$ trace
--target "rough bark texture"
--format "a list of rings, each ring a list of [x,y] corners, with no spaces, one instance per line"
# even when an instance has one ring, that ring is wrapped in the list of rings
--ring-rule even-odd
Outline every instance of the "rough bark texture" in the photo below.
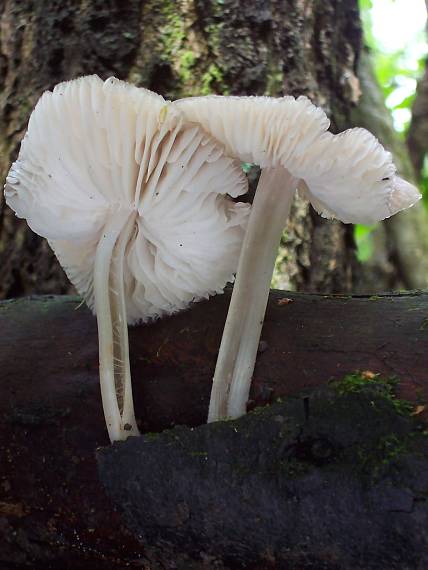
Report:
[[[426,377],[426,355],[428,351],[427,294],[364,297],[328,296],[271,292],[251,394],[251,406],[268,403],[273,398],[316,386],[359,369],[368,370],[400,378],[399,396],[415,401],[421,398],[428,400]],[[144,431],[162,430],[176,424],[198,425],[206,421],[211,383],[230,296],[229,289],[225,294],[195,305],[191,310],[146,326],[129,328],[131,366],[137,415]],[[12,378],[35,406],[50,399],[49,390],[64,395],[64,384],[73,391],[80,387],[93,408],[90,414],[90,422],[99,421],[102,429],[101,412],[98,393],[98,351],[96,319],[73,297],[10,301],[1,305],[0,326],[2,333],[0,340],[0,386],[7,392],[0,400],[7,406],[10,402],[8,378]]]
[[[100,478],[131,529],[150,543],[162,540],[195,555],[203,551],[217,560],[236,568],[257,564],[259,568],[346,570],[412,569],[424,570],[428,563],[428,438],[420,423],[396,410],[397,401],[390,400],[390,392],[381,384],[359,385],[353,379],[322,390],[309,392],[306,398],[293,398],[265,409],[258,409],[237,421],[206,425],[195,429],[182,428],[132,439],[98,451]]]
[[[169,98],[208,93],[255,94],[306,94],[323,107],[332,118],[334,127],[347,127],[350,107],[358,99],[358,82],[355,72],[360,47],[361,33],[356,0],[344,1],[259,0],[253,1],[154,0],[121,2],[113,0],[46,0],[35,2],[1,0],[0,5],[0,178],[4,178],[11,161],[16,155],[30,112],[41,93],[62,80],[90,73],[97,73],[104,78],[112,74],[157,91]],[[293,288],[326,292],[350,290],[353,267],[352,229],[309,214],[308,204],[298,203],[288,233],[289,246],[284,264]],[[29,231],[24,222],[18,221],[4,203],[0,202],[0,298],[38,292],[63,292],[69,289],[67,281],[45,243]]]
[[[290,509],[289,491],[310,501],[299,507],[307,522],[304,534],[312,540],[296,542],[289,526],[290,551],[263,548],[264,562],[246,568],[311,568],[369,568],[368,563],[351,565],[351,557],[374,555],[373,541],[354,541],[347,551],[343,541],[358,531],[351,525],[388,534],[372,561],[381,569],[415,569],[414,557],[427,539],[422,532],[413,532],[414,524],[426,529],[426,463],[419,459],[427,452],[416,441],[421,433],[410,420],[409,411],[419,420],[424,417],[423,404],[428,398],[426,374],[428,294],[352,298],[271,292],[254,379],[251,405],[274,401],[277,396],[297,395],[295,399],[286,398],[284,410],[263,416],[267,430],[255,426],[248,448],[220,432],[210,440],[217,453],[227,442],[242,448],[242,472],[232,481],[250,493],[246,514],[254,518],[258,505],[251,498],[256,483],[257,492]],[[167,544],[153,528],[143,540],[128,531],[99,484],[94,449],[108,444],[99,395],[96,320],[74,297],[44,298],[0,302],[0,533],[0,568],[5,569],[123,569],[127,564],[152,570],[163,568],[240,568],[242,559],[219,552],[214,533],[200,541],[200,554],[195,554],[194,535],[187,535],[193,545],[176,545],[184,527],[164,528]],[[230,293],[226,293],[153,325],[130,328],[131,364],[138,421],[143,432],[152,432],[178,425],[196,426],[205,422],[211,380]],[[151,499],[157,504],[162,490],[173,493],[177,482],[184,461],[197,480],[203,473],[201,438],[206,438],[206,431],[189,432],[180,427],[176,435],[184,434],[186,446],[193,440],[191,453],[166,464],[162,436],[149,459],[165,474]],[[313,390],[333,378],[339,380],[357,368],[398,378],[398,395],[414,402],[410,408],[395,398],[390,389],[379,391],[367,372],[362,380],[347,382],[346,398],[333,405],[327,392],[318,406]],[[257,442],[261,436],[277,441],[271,429],[289,424],[291,416],[297,419],[281,452],[282,467],[290,472],[285,479],[270,480],[267,474],[259,471],[255,479],[240,479],[253,461],[259,464],[275,460],[276,446],[266,456]],[[317,511],[339,515],[329,538],[317,534],[320,520]],[[130,498],[120,499],[127,487],[112,489],[111,465],[100,473],[121,509]],[[225,499],[210,466],[206,500],[215,492]],[[359,448],[363,479],[355,478],[355,458]],[[352,401],[352,393],[360,393],[365,384],[376,391]],[[356,501],[367,500],[370,510],[354,512]],[[260,555],[259,541],[256,550],[244,549],[250,561]],[[274,532],[289,519],[274,518]],[[395,540],[395,561],[385,554]],[[187,507],[183,506],[181,524],[187,524]],[[148,479],[159,471],[140,473]],[[224,463],[224,476],[233,465]],[[213,517],[213,530],[222,518]],[[266,526],[259,539],[266,542]],[[327,490],[338,489],[334,499]],[[282,424],[275,416],[289,418]],[[401,479],[394,478],[398,465]],[[310,422],[300,421],[309,413]],[[196,509],[195,518],[204,515]],[[156,434],[146,441],[157,441]],[[124,448],[123,462],[129,452]]]

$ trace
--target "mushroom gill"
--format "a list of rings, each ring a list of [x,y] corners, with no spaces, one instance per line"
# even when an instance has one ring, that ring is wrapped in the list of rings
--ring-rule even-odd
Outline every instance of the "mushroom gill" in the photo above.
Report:
[[[12,165],[5,187],[6,200],[20,218],[26,218],[29,225],[39,235],[46,237],[69,278],[98,317],[101,392],[108,431],[112,442],[138,433],[133,407],[128,345],[127,324],[150,320],[184,309],[192,302],[222,291],[235,272],[250,206],[229,199],[246,193],[247,185],[239,161],[226,156],[223,146],[197,124],[185,120],[181,111],[156,94],[112,78],[104,82],[95,75],[60,84],[51,92],[44,93],[33,112],[16,162]]]

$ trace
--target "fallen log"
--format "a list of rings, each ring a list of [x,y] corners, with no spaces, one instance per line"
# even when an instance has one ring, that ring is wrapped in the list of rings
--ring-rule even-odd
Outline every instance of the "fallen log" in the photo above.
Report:
[[[393,398],[387,384],[368,382],[364,377],[348,376],[344,381],[310,392],[306,398],[294,397],[251,412],[239,420],[191,428],[183,427],[135,438],[104,448],[98,452],[100,478],[131,529],[150,544],[164,541],[196,557],[201,551],[232,567],[281,568],[366,569],[364,570],[428,568],[428,435],[420,424]]]
[[[107,444],[98,386],[98,352],[95,320],[77,298],[68,297],[41,297],[0,302],[0,564],[2,568],[123,568],[126,564],[159,569],[170,561],[187,568],[209,567],[228,568],[245,562],[238,557],[230,561],[203,541],[198,555],[194,542],[188,552],[155,532],[153,540],[138,538],[142,531],[115,511],[99,480],[94,449]],[[271,292],[252,388],[250,407],[273,402],[280,396],[312,397],[312,390],[357,369],[398,378],[397,396],[412,401],[419,420],[426,414],[423,402],[428,399],[426,360],[428,345],[428,295],[420,292],[369,297],[327,296]],[[208,407],[210,385],[230,294],[226,293],[185,312],[153,324],[130,328],[131,367],[137,417],[142,432],[156,432],[178,425],[197,426],[204,423]],[[125,508],[117,498],[120,494],[105,470],[100,475],[120,509]],[[258,564],[249,556],[247,564]],[[134,529],[130,532],[123,520]]]

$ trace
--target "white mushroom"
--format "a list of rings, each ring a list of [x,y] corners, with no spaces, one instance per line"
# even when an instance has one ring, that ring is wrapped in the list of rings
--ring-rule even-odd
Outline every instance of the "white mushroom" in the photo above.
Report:
[[[133,406],[128,347],[127,324],[152,319],[184,309],[192,302],[222,291],[235,272],[249,210],[247,205],[235,203],[230,199],[246,192],[247,184],[239,162],[226,156],[223,147],[199,126],[184,120],[180,110],[155,94],[112,78],[103,83],[96,75],[58,85],[53,91],[44,93],[31,116],[17,161],[11,167],[5,187],[6,201],[36,233],[47,238],[70,279],[97,315],[99,338],[100,378],[103,406],[110,439],[115,441],[138,433]]]
[[[338,218],[346,223],[371,223],[388,217],[414,204],[420,197],[417,189],[397,176],[391,158],[374,136],[364,129],[352,129],[338,135],[327,132],[329,121],[324,112],[312,104],[307,98],[229,97],[210,96],[179,100],[175,104],[189,120],[197,122],[208,132],[225,145],[227,152],[245,162],[261,165],[262,171],[252,208],[239,263],[238,270],[214,376],[208,421],[213,421],[226,417],[237,417],[245,413],[268,296],[270,283],[278,245],[296,189],[311,200],[313,206],[322,216]]]

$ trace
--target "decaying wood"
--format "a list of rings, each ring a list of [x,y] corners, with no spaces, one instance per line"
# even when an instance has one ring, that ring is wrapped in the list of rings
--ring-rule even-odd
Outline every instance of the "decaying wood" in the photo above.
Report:
[[[98,385],[98,356],[95,318],[73,297],[38,297],[1,302],[0,312],[0,567],[5,568],[58,568],[123,568],[126,564],[156,568],[171,567],[157,565],[166,560],[176,560],[179,568],[200,568],[202,564],[171,546],[162,552],[139,541],[126,530],[119,514],[114,511],[99,481],[94,451],[107,444]],[[426,374],[426,355],[428,351],[428,293],[413,293],[367,297],[325,296],[272,291],[254,376],[251,406],[274,401],[276,397],[304,393],[358,369],[398,377],[398,394],[420,406],[418,417],[423,418],[423,400],[428,400],[428,382]],[[194,426],[204,423],[208,407],[210,384],[230,293],[226,292],[185,312],[153,324],[130,328],[130,353],[137,418],[143,431],[155,432],[179,424]],[[210,567],[230,567],[218,561]]]
[[[424,158],[427,153],[428,117],[428,59],[425,63],[425,68],[423,76],[419,79],[417,89],[416,96],[412,106],[412,115],[407,137],[407,143],[414,168],[419,179],[422,173]],[[428,24],[427,22],[426,31],[428,36]],[[428,1],[426,1],[427,13],[428,11]]]
[[[100,478],[132,530],[151,544],[166,540],[180,550],[197,555],[202,551],[232,568],[267,567],[290,569],[303,568],[385,570],[423,570],[428,565],[428,435],[415,417],[408,413],[402,403],[392,398],[389,386],[367,380],[367,375],[358,380],[354,377],[307,393],[306,398],[294,397],[251,412],[237,421],[205,425],[194,428],[178,428],[127,440],[98,451]]]

